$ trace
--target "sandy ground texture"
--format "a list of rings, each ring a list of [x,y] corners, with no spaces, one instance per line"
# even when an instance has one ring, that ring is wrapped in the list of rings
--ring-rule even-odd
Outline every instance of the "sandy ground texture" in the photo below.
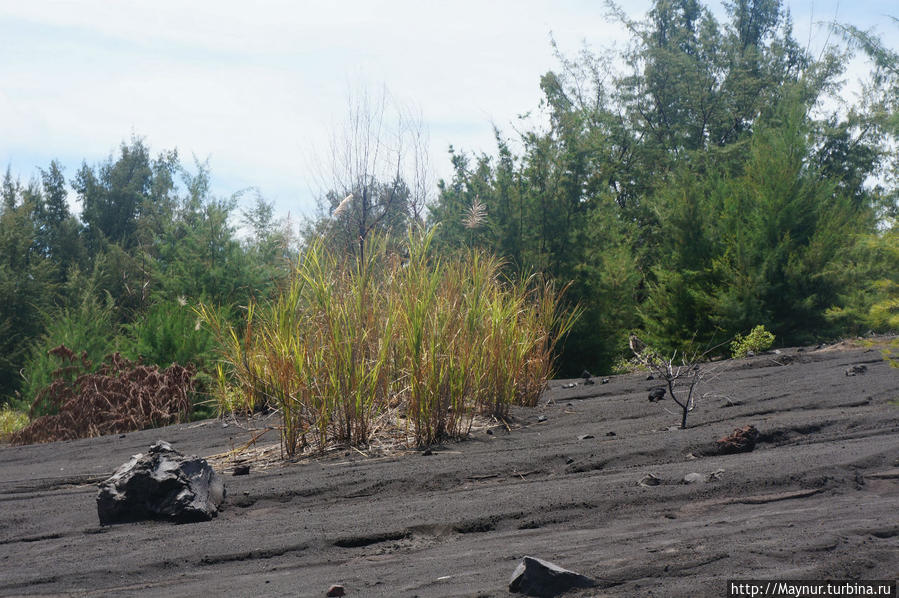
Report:
[[[347,596],[508,596],[508,581],[522,555],[535,555],[596,579],[598,588],[573,592],[577,596],[725,596],[727,579],[893,579],[899,571],[899,370],[888,367],[877,350],[846,346],[819,350],[808,348],[714,364],[686,430],[677,429],[680,420],[671,399],[650,404],[646,393],[657,383],[638,373],[610,378],[609,383],[562,388],[568,381],[553,381],[536,409],[516,409],[511,430],[499,424],[475,431],[469,440],[435,447],[430,451],[374,456],[343,450],[312,461],[254,467],[248,476],[233,477],[223,462],[228,495],[219,516],[210,522],[181,525],[153,522],[100,527],[96,511],[97,482],[159,438],[186,454],[216,455],[248,441],[249,432],[214,421],[87,440],[0,449],[0,595],[324,596],[331,584],[343,584]],[[755,424],[761,437],[754,452],[723,456],[706,455],[715,440],[746,424]],[[684,484],[686,473],[714,474],[712,481]],[[650,472],[661,480],[657,486],[637,484]],[[851,365],[866,365],[865,374],[844,375]]]

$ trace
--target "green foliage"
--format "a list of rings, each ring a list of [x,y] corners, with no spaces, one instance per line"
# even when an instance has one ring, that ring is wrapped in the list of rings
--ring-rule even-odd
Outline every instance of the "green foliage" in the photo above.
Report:
[[[34,212],[38,196],[38,188],[23,189],[7,174],[4,183],[4,206],[0,216],[0,402],[12,399],[20,384],[20,372],[28,357],[30,343],[43,332],[44,324],[42,313],[51,308],[58,291],[53,265],[41,255],[37,241],[40,232],[31,216]]]
[[[128,342],[123,348],[123,352],[135,358],[140,358],[146,363],[167,367],[173,363],[184,365],[191,364],[202,368],[211,363],[215,341],[209,330],[202,326],[197,315],[184,298],[179,298],[175,301],[159,300],[133,322],[125,326],[125,332]]]
[[[22,406],[31,405],[41,390],[48,386],[53,380],[53,374],[60,366],[60,360],[51,353],[54,348],[64,345],[85,356],[91,364],[97,367],[113,345],[117,330],[114,321],[114,302],[108,294],[102,299],[97,296],[96,288],[88,278],[81,295],[80,302],[72,307],[55,308],[45,315],[46,330],[31,348],[29,356],[23,369],[24,384],[18,404]],[[42,415],[52,412],[52,406],[45,404],[36,404],[33,410],[34,415]]]
[[[218,199],[208,196],[209,172],[205,164],[197,164],[196,174],[183,173],[188,193],[177,208],[175,219],[157,235],[153,250],[158,257],[154,262],[154,280],[162,295],[170,299],[182,297],[194,302],[203,301],[219,305],[245,305],[253,298],[266,298],[286,273],[287,238],[281,224],[272,218],[270,205],[257,195],[256,207],[244,217],[252,227],[253,237],[249,243],[242,244],[236,236],[232,218],[239,196],[235,195],[228,199]]]
[[[175,364],[196,368],[196,372],[190,397],[193,406],[192,415],[197,418],[214,416],[215,406],[208,396],[215,385],[215,361],[217,346],[215,339],[208,327],[203,326],[198,314],[182,296],[174,300],[159,299],[146,311],[141,313],[135,321],[124,326],[124,335],[116,341],[123,354],[146,365],[156,365],[163,369]],[[235,318],[228,307],[224,305],[221,309],[223,317],[230,321]]]
[[[757,353],[766,350],[771,347],[776,337],[771,332],[767,331],[763,325],[758,325],[752,329],[750,333],[744,337],[738,333],[730,345],[731,353],[734,358],[739,358],[746,357],[750,352]]]
[[[890,297],[872,305],[869,312],[869,320],[874,330],[899,330],[899,286],[889,281],[879,281],[875,285],[878,291]]]
[[[634,35],[625,52],[595,55],[585,51],[574,61],[560,56],[560,68],[542,76],[543,110],[549,125],[522,131],[518,156],[497,132],[497,155],[473,158],[452,151],[454,176],[443,183],[431,217],[443,223],[435,241],[442,248],[476,245],[509,257],[508,270],[536,270],[560,280],[573,281],[570,297],[586,311],[567,343],[564,360],[569,375],[586,368],[607,370],[626,347],[624,331],[640,325],[648,340],[665,352],[708,348],[760,321],[776,327],[785,342],[800,342],[837,330],[823,313],[841,302],[853,280],[841,263],[861,236],[874,231],[875,196],[862,182],[879,170],[882,137],[849,114],[813,122],[810,109],[834,89],[847,55],[832,49],[815,59],[801,49],[792,36],[789,19],[778,1],[727,4],[726,21],[721,24],[699,1],[654,2],[645,21],[633,21],[613,5],[612,12]],[[466,213],[477,202],[486,208],[486,222],[476,230],[465,227]]]
[[[891,228],[873,233],[862,238],[857,251],[847,257],[845,266],[847,271],[854,274],[854,281],[845,294],[840,305],[831,307],[825,314],[830,320],[857,334],[865,334],[869,332],[887,333],[899,331],[899,227],[894,224]]]
[[[715,229],[722,212],[721,204],[728,191],[721,178],[713,174],[700,179],[685,166],[671,177],[670,183],[651,199],[658,224],[659,260],[650,268],[651,276],[647,277],[647,294],[639,309],[646,341],[665,355],[675,351],[691,353],[703,346],[713,346],[716,330],[714,322],[715,291],[721,286],[720,275],[713,266],[723,250]]]
[[[763,128],[753,139],[751,157],[743,176],[737,179],[723,211],[721,223],[727,246],[720,263],[724,285],[717,297],[720,307],[719,324],[728,332],[745,328],[763,321],[777,330],[783,343],[809,342],[815,333],[827,333],[825,310],[836,303],[845,285],[852,284],[841,267],[842,256],[854,248],[858,235],[871,225],[866,210],[852,206],[852,199],[820,174],[810,156],[810,140],[802,120],[805,108],[796,104],[786,106],[781,123]]]
[[[137,246],[148,242],[153,230],[158,230],[162,222],[170,218],[174,207],[174,174],[178,168],[177,152],[161,153],[155,160],[151,158],[149,149],[141,139],[133,137],[129,145],[122,142],[117,159],[111,158],[93,168],[84,163],[76,176],[73,185],[83,205],[82,216],[90,246],[96,251],[106,242],[116,243],[126,250],[132,250]]]
[[[267,403],[280,409],[283,418],[282,443],[288,456],[311,443],[322,449],[331,441],[364,445],[393,409],[403,410],[408,433],[419,445],[466,434],[475,411],[503,416],[511,403],[533,404],[552,372],[553,348],[570,327],[574,317],[559,311],[559,294],[551,284],[530,279],[501,283],[499,260],[477,252],[443,260],[430,250],[432,235],[413,236],[400,253],[394,253],[382,236],[367,241],[364,261],[346,257],[319,242],[308,247],[297,264],[288,287],[271,302],[249,306],[244,330],[231,326],[213,309],[203,306],[200,311],[221,342],[224,360],[230,371],[219,369],[222,407],[232,405],[238,393],[248,411]]]
[[[708,348],[761,321],[777,329],[784,343],[803,343],[830,330],[831,321],[824,316],[858,280],[848,276],[843,260],[856,249],[860,232],[870,227],[870,211],[854,206],[852,197],[818,171],[801,103],[783,101],[776,121],[759,125],[749,145],[748,158],[740,175],[722,175],[686,170],[672,179],[669,186],[652,199],[659,221],[661,254],[648,283],[649,294],[640,309],[648,341],[665,350],[683,349],[692,341]]]
[[[29,424],[30,420],[25,412],[13,408],[8,405],[3,405],[0,409],[0,443],[4,442],[8,442],[11,436]]]
[[[225,200],[210,197],[208,166],[198,163],[195,174],[182,169],[174,150],[153,158],[142,140],[135,138],[121,146],[117,155],[94,167],[83,165],[71,183],[83,204],[82,223],[69,213],[64,172],[55,161],[26,187],[19,184],[8,169],[0,187],[0,399],[28,405],[49,382],[58,362],[47,352],[63,343],[84,353],[93,364],[118,349],[164,365],[174,362],[195,364],[201,368],[196,386],[201,391],[212,370],[209,352],[211,341],[208,331],[194,329],[197,317],[176,302],[206,300],[221,306],[223,313],[234,314],[233,305],[246,305],[252,297],[265,298],[285,275],[289,241],[282,224],[273,217],[271,206],[257,194],[256,207],[246,215],[254,235],[244,242],[237,237],[232,219],[238,196]],[[175,180],[180,172],[183,179],[183,195]]]
[[[883,358],[890,364],[890,367],[899,369],[899,337],[891,341],[882,351]]]

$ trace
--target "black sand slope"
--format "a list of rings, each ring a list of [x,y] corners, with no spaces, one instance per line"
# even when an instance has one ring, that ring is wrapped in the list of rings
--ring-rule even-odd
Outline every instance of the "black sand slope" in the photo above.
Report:
[[[572,593],[579,596],[725,596],[727,578],[882,579],[899,575],[899,370],[890,368],[875,349],[796,350],[715,364],[687,430],[668,429],[681,421],[671,400],[650,404],[646,393],[655,383],[638,374],[614,377],[606,384],[561,388],[566,381],[554,381],[537,409],[517,409],[511,430],[499,425],[474,432],[470,440],[434,447],[430,455],[415,452],[371,458],[350,450],[315,461],[253,469],[249,476],[226,477],[227,497],[222,514],[210,522],[182,525],[155,522],[99,527],[95,507],[96,483],[135,453],[164,438],[185,454],[214,455],[249,440],[245,431],[210,422],[66,443],[0,448],[0,595],[150,596],[323,596],[332,583],[344,584],[347,596],[508,596],[508,579],[523,554],[540,557],[597,579],[598,588]],[[708,450],[715,440],[748,423],[761,432],[757,448],[749,453],[713,457]],[[687,473],[716,474],[711,481],[684,484]],[[845,376],[845,370],[856,363],[868,366],[864,374]],[[660,478],[655,487],[637,484],[649,472]]]

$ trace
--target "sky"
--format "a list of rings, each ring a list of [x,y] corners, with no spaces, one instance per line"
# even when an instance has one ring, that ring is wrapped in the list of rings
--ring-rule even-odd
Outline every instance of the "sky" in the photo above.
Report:
[[[142,137],[153,153],[176,148],[184,164],[209,160],[213,194],[223,197],[254,186],[282,215],[297,218],[312,215],[331,134],[344,118],[348,94],[361,88],[388,89],[392,98],[419,113],[429,136],[430,162],[434,179],[451,177],[448,146],[467,152],[494,152],[493,126],[512,136],[519,116],[538,107],[540,76],[558,65],[550,43],[551,34],[564,54],[573,56],[586,44],[596,49],[627,40],[625,28],[609,19],[603,3],[596,0],[335,0],[331,1],[281,0],[236,1],[227,0],[0,0],[0,165],[25,182],[56,158],[72,178],[82,162],[100,164],[133,136]],[[874,0],[784,0],[792,15],[796,39],[818,49],[827,41],[827,29],[819,24],[834,19],[878,32],[889,40],[899,37],[899,27],[884,16],[899,13],[892,1]],[[644,16],[650,0],[622,1],[618,3],[633,19]],[[708,1],[715,14],[724,14],[719,2]]]

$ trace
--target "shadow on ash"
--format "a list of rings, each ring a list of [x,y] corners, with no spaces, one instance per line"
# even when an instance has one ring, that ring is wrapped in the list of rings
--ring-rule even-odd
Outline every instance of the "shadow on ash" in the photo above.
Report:
[[[224,481],[204,459],[194,456],[186,457],[166,442],[160,440],[151,446],[147,454],[139,453],[117,469],[111,477],[99,484],[97,507],[100,524],[105,525],[150,520],[161,520],[179,523],[207,521],[216,516],[225,495]]]

